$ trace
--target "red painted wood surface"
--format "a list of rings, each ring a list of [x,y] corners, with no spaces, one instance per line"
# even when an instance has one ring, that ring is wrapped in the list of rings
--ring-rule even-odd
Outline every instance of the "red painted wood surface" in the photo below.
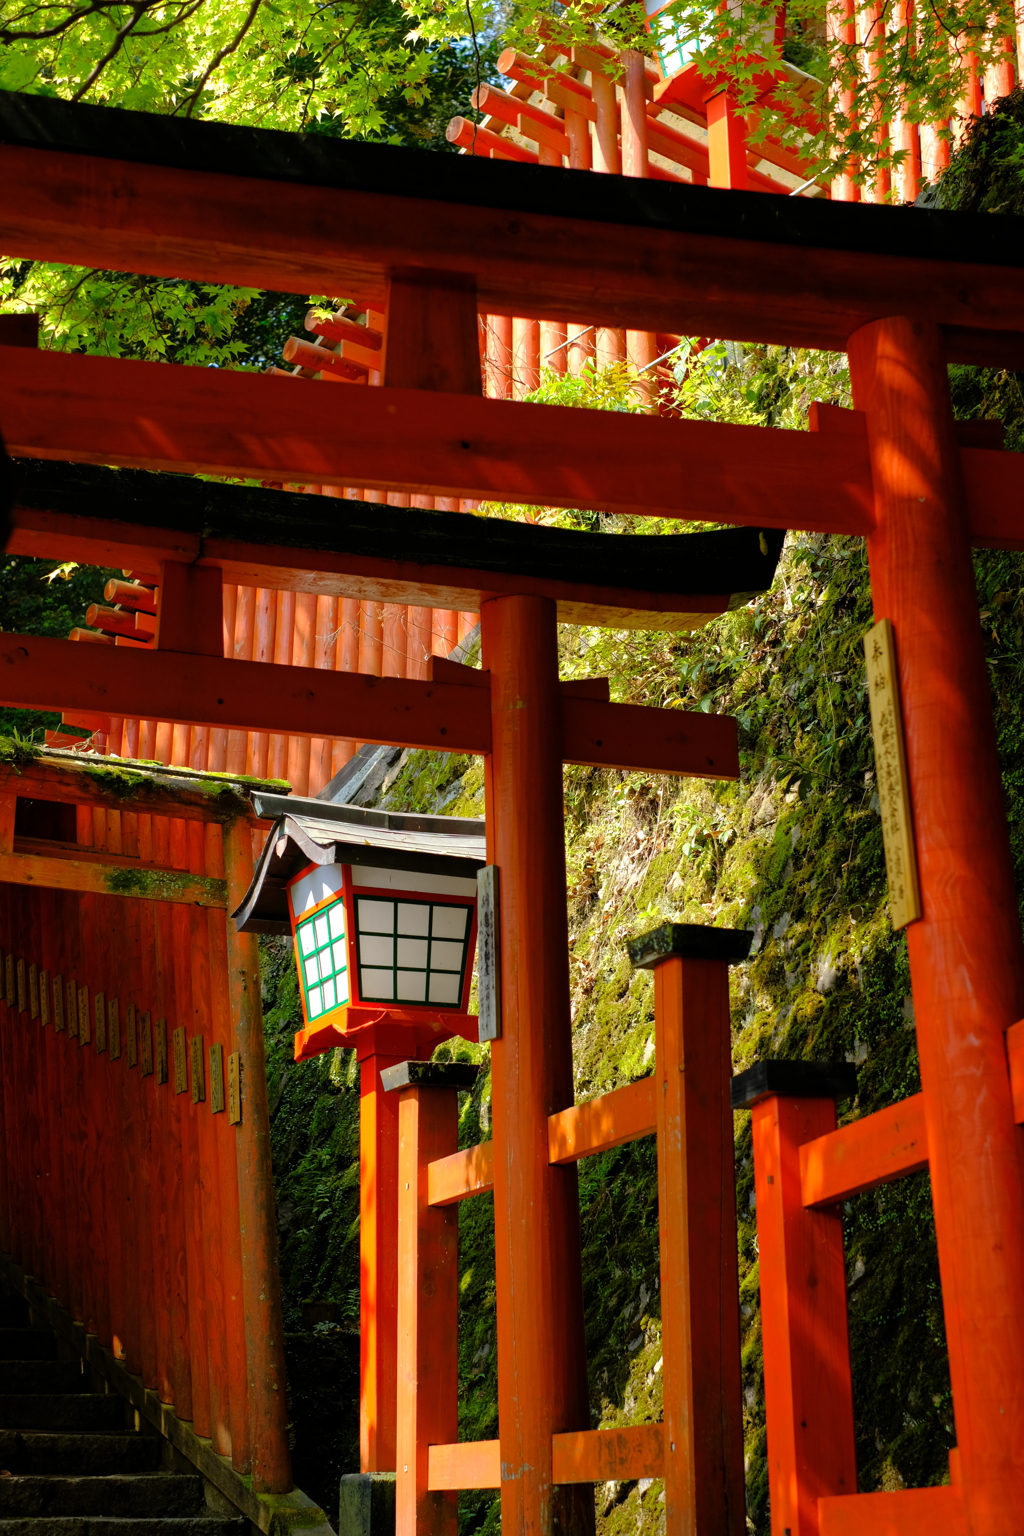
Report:
[[[397,1167],[398,1213],[397,1252],[398,1295],[397,1299],[396,1530],[403,1536],[455,1536],[458,1524],[457,1498],[452,1493],[430,1490],[429,1447],[458,1439],[458,1214],[456,1208],[432,1207],[428,1198],[428,1164],[456,1151],[458,1140],[458,1092],[456,1088],[412,1087],[390,1095],[398,1100],[399,1141]]]
[[[234,1048],[242,1057],[242,1120],[236,1138],[249,1413],[254,1488],[269,1493],[286,1492],[292,1485],[288,1446],[283,1337],[273,1185],[259,983],[259,961],[255,936],[236,933],[233,923],[227,927],[228,984]],[[252,846],[248,825],[235,821],[223,829],[224,866],[231,901],[239,903],[252,877]]]
[[[819,1506],[819,1536],[940,1536],[968,1536],[969,1530],[961,1487],[940,1486],[821,1499]]]
[[[548,1142],[549,1158],[552,1163],[569,1163],[655,1132],[657,1123],[655,1079],[645,1078],[568,1108],[548,1118]]]
[[[1024,329],[1024,304],[1018,272],[947,262],[795,247],[518,213],[512,233],[508,211],[134,164],[79,155],[4,146],[0,152],[0,174],[8,192],[2,227],[5,245],[30,258],[309,294],[352,289],[371,302],[385,299],[385,269],[407,265],[477,275],[480,311],[491,314],[582,317],[587,323],[839,350],[855,327],[889,312],[973,330]],[[972,336],[963,336],[960,360],[971,361]],[[350,397],[373,392],[350,387]]]
[[[869,475],[862,443],[851,441],[824,443],[815,435],[791,430],[610,412],[568,411],[563,407],[408,389],[358,389],[346,401],[347,432],[339,436],[333,394],[263,375],[18,349],[0,384],[7,450],[13,454],[184,472],[342,484],[353,482],[401,491],[571,507],[592,507],[623,514],[702,518],[747,525],[864,534],[871,525]]]
[[[1024,1340],[1017,1325],[1020,1276],[1024,1269],[1024,1185],[1003,1034],[1024,1012],[1024,966],[989,690],[942,342],[937,330],[895,317],[866,328],[851,338],[850,358],[855,404],[866,412],[876,494],[876,529],[868,545],[875,616],[889,618],[894,626],[923,915],[907,932],[951,1379],[968,1520],[975,1532],[995,1536],[1015,1530],[1024,1484]]]
[[[360,1468],[364,1472],[394,1470],[396,1463],[396,1373],[398,1285],[395,1258],[398,1236],[398,1104],[395,1095],[384,1092],[379,1073],[404,1058],[395,1054],[370,1054],[360,1061]]]
[[[805,1210],[800,1183],[800,1146],[835,1129],[835,1107],[832,1100],[769,1097],[752,1110],[770,1501],[775,1536],[819,1536],[818,1499],[856,1492],[857,1483],[841,1214],[835,1209]]]
[[[733,1129],[729,1095],[731,1063],[728,967],[724,962],[689,960],[671,957],[655,967],[655,1059],[654,1090],[657,1130],[665,1455],[666,1536],[739,1536],[745,1529],[745,1507]]]
[[[927,1136],[923,1095],[917,1094],[885,1109],[855,1121],[801,1146],[800,1163],[802,1199],[806,1206],[829,1205],[926,1167],[928,1163]]]
[[[583,1320],[578,1197],[575,1168],[550,1166],[547,1142],[547,1116],[572,1104],[573,1087],[568,975],[555,609],[542,599],[520,598],[487,602],[482,609],[483,665],[491,670],[492,745],[487,784],[488,858],[500,867],[503,1036],[492,1045],[499,1419],[502,1439],[502,1526],[529,1536],[578,1536],[593,1530],[594,1509],[591,1491],[553,1488],[551,1435],[588,1427],[589,1412]]]

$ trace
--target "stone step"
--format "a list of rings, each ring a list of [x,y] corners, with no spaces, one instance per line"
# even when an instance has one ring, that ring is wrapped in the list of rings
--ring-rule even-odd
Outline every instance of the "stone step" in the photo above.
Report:
[[[67,1434],[0,1430],[0,1470],[16,1474],[89,1477],[157,1471],[160,1462],[161,1442],[156,1435],[121,1433],[89,1433]]]
[[[176,1518],[129,1518],[94,1516],[55,1516],[35,1518],[0,1519],[0,1532],[5,1536],[245,1536],[250,1523],[243,1518],[224,1518],[216,1516]]]
[[[60,1394],[0,1395],[0,1428],[23,1430],[93,1431],[125,1429],[126,1402],[119,1395],[88,1393]]]
[[[29,1312],[27,1304],[22,1298],[14,1296],[0,1297],[0,1328],[27,1328],[29,1323]]]
[[[136,1475],[74,1476],[38,1476],[28,1475],[0,1477],[0,1523],[17,1517],[96,1516],[182,1518],[208,1514],[203,1498],[203,1479],[197,1474],[154,1472]]]
[[[0,1328],[0,1359],[11,1360],[51,1360],[57,1358],[56,1339],[51,1333],[21,1328]]]
[[[0,1395],[22,1394],[67,1394],[83,1392],[86,1387],[86,1378],[78,1361],[50,1360],[0,1360]]]

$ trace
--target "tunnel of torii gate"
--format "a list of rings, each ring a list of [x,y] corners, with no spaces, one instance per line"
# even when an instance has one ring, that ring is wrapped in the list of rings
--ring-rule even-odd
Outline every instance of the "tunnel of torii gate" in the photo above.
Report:
[[[458,160],[11,97],[0,98],[4,245],[29,257],[308,293],[355,291],[392,317],[380,387],[334,395],[280,379],[3,348],[0,425],[12,459],[14,549],[158,573],[162,594],[155,646],[131,649],[3,634],[0,695],[7,704],[322,739],[343,719],[346,738],[484,755],[490,998],[493,1141],[459,1150],[454,1127],[459,1077],[398,1061],[381,1086],[398,1106],[395,1458],[398,1530],[453,1533],[458,1488],[499,1487],[504,1530],[549,1536],[592,1526],[594,1480],[663,1476],[668,1531],[738,1534],[744,1527],[730,1107],[753,1111],[772,1526],[775,1536],[933,1530],[987,1536],[1017,1533],[1024,1472],[1024,1343],[1015,1322],[1024,1266],[1022,955],[970,556],[971,543],[1024,549],[1020,460],[957,434],[946,385],[946,361],[1021,366],[1024,292],[1014,223],[676,185],[574,175],[555,167]],[[727,718],[618,705],[557,679],[557,622],[692,628],[762,584],[729,579],[728,554],[712,586],[687,546],[646,543],[615,573],[547,540],[554,530],[519,528],[503,544],[489,523],[375,506],[376,525],[315,499],[189,482],[181,472],[715,521],[746,531],[771,563],[773,530],[796,528],[866,537],[877,625],[868,644],[894,920],[906,926],[923,1088],[919,1097],[836,1130],[835,1097],[849,1085],[828,1065],[765,1062],[729,1086],[727,965],[743,957],[745,935],[668,925],[633,942],[633,962],[655,969],[656,1070],[647,1082],[574,1106],[566,949],[560,765],[570,762],[715,777],[737,773],[735,725]],[[855,409],[813,409],[809,433],[592,412],[480,396],[480,313],[847,351]],[[946,1487],[857,1494],[839,1201],[925,1164],[930,1169],[958,1439]],[[193,1383],[206,1380],[208,1422],[257,1494],[289,1486],[281,1401],[273,1371],[272,1233],[238,1179],[244,1130],[254,1158],[267,1155],[255,995],[234,934],[208,1007],[238,1087],[238,1123],[212,1117],[180,1118],[181,1136],[218,1188],[243,1300],[265,1279],[262,1344],[248,1314],[219,1376],[198,1309],[189,1333]],[[606,1433],[588,1426],[575,1162],[595,1150],[652,1132],[658,1147],[664,1348],[664,1421]],[[480,613],[482,668],[432,660],[428,677],[381,677],[225,658],[208,599],[220,581]],[[101,849],[76,889],[202,912],[205,900],[240,905],[250,887],[251,809],[218,804],[206,781],[202,837],[138,828],[137,854]],[[490,1187],[495,1201],[500,1443],[457,1441],[455,1205]],[[47,908],[29,932],[9,888],[40,872],[59,891],[56,851],[18,848],[16,803],[0,855],[9,908],[5,1086],[31,1083],[37,1043],[90,1086],[119,1071],[105,992],[106,1051],[68,1051],[68,1034],[32,1016]],[[15,1180],[11,1240],[30,1253],[41,1301],[60,1284],[35,1212]],[[173,1389],[141,1365],[166,1435],[188,1441]],[[77,802],[56,763],[23,769],[37,800]],[[128,1289],[142,1344],[109,1330],[111,1356],[143,1354],[152,1310]],[[135,1085],[128,1064],[96,1102],[123,1117]],[[202,1228],[184,1233],[220,1270],[221,1297],[231,1285],[230,1262]],[[196,1080],[188,1026],[175,1020],[176,1068]],[[76,1275],[93,1258],[67,1209]],[[161,814],[186,821],[177,789]],[[18,1135],[42,1134],[29,1106]],[[119,1299],[109,1275],[90,1294]]]

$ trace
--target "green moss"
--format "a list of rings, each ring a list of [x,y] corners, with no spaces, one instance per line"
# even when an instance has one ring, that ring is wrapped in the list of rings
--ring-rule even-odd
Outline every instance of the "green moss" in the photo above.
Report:
[[[14,767],[25,766],[37,760],[43,750],[35,744],[25,740],[21,736],[0,735],[0,764]]]
[[[224,905],[226,901],[227,882],[216,878],[169,870],[144,870],[125,866],[109,868],[105,876],[105,884],[110,893],[124,896],[162,900],[194,899],[196,891],[205,891],[214,904]]]

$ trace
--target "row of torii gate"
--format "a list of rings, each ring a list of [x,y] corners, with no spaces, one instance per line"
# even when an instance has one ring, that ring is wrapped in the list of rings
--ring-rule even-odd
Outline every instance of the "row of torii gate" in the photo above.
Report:
[[[743,1529],[726,974],[743,942],[730,934],[669,929],[634,953],[656,971],[656,1070],[648,1083],[573,1105],[561,805],[562,761],[722,777],[738,771],[728,720],[619,706],[558,688],[557,621],[688,628],[727,606],[731,589],[692,591],[682,564],[667,577],[664,543],[618,577],[535,546],[499,547],[486,524],[423,519],[399,506],[378,524],[311,514],[299,539],[297,500],[150,476],[166,469],[463,501],[497,499],[866,536],[876,612],[894,634],[921,912],[907,926],[923,1094],[836,1131],[834,1073],[764,1063],[735,1093],[753,1109],[773,1531],[1014,1533],[1024,1474],[1024,1372],[1015,1319],[1024,1270],[1024,1198],[1018,1126],[1024,1112],[1012,1027],[1024,1012],[1021,945],[970,557],[971,542],[1024,549],[1017,460],[957,437],[945,377],[946,360],[1020,365],[1024,310],[1014,226],[989,217],[982,242],[971,219],[689,189],[577,178],[554,168],[423,159],[412,153],[141,117],[35,99],[0,100],[5,245],[31,257],[280,289],[357,292],[390,318],[380,388],[334,394],[273,379],[5,349],[0,425],[16,462],[13,549],[158,572],[162,596],[155,648],[99,647],[5,634],[0,652],[5,703],[224,731],[326,739],[343,719],[347,738],[485,754],[488,863],[500,870],[501,1036],[492,1043],[493,1142],[459,1152],[453,1142],[455,1084],[408,1072],[401,1095],[400,1387],[395,1397],[399,1524],[403,1533],[452,1530],[459,1487],[499,1486],[508,1531],[586,1530],[594,1519],[588,1481],[663,1475],[669,1531]],[[807,434],[481,399],[478,315],[526,315],[653,333],[710,335],[848,351],[856,410],[817,410]],[[958,1440],[946,1487],[857,1494],[839,1201],[927,1163],[932,1181]],[[606,1433],[588,1426],[575,1160],[652,1130],[658,1134],[665,1392],[664,1424]],[[208,594],[219,582],[294,591],[297,575],[329,597],[481,613],[483,686],[432,662],[430,677],[379,677],[224,657]],[[456,1441],[452,1203],[492,1186],[495,1198],[500,1443]],[[249,1464],[258,1488],[287,1484],[282,1422],[256,1381]],[[143,476],[70,469],[73,463],[134,466]]]

